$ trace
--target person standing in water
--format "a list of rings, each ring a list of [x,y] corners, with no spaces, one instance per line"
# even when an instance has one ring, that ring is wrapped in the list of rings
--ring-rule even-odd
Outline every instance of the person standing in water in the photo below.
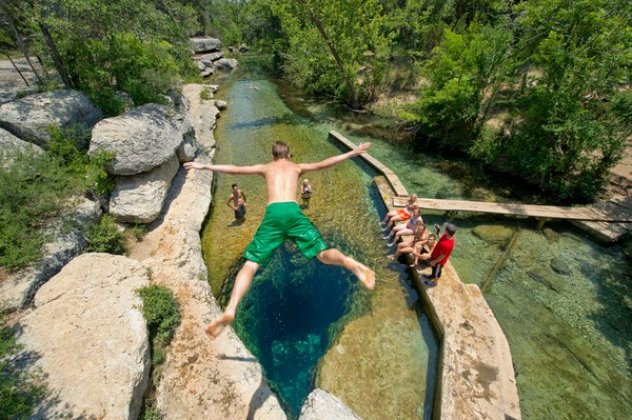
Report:
[[[301,189],[301,198],[303,203],[301,207],[306,208],[309,206],[309,200],[311,199],[312,193],[312,187],[308,179],[303,179]]]
[[[258,268],[268,263],[276,250],[285,240],[292,240],[307,259],[315,257],[324,264],[341,266],[352,272],[369,291],[375,288],[375,272],[368,267],[327,244],[312,223],[302,212],[296,200],[297,185],[299,176],[307,172],[326,169],[364,152],[370,147],[371,143],[363,143],[353,150],[315,163],[295,163],[290,160],[291,156],[288,144],[278,140],[272,147],[272,162],[248,166],[222,165],[208,165],[195,162],[188,162],[183,165],[187,169],[206,170],[237,175],[260,175],[265,178],[268,192],[268,202],[264,217],[252,241],[246,249],[243,255],[246,261],[237,275],[230,299],[223,313],[206,326],[205,331],[212,338],[217,337],[225,327],[234,320],[238,304],[246,293]]]
[[[238,184],[232,184],[232,191],[226,203],[227,206],[233,209],[236,222],[242,223],[245,221],[246,209],[246,197],[242,190],[239,188]]]

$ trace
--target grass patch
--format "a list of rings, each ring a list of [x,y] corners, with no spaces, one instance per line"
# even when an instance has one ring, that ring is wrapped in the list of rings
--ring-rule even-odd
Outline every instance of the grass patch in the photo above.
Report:
[[[172,339],[176,329],[180,323],[180,315],[178,303],[169,289],[155,285],[151,285],[138,290],[143,302],[143,314],[148,324],[151,346],[151,355],[152,361],[150,386],[145,396],[142,412],[140,418],[146,420],[152,420],[162,418],[156,407],[155,390],[162,373],[162,365],[166,359],[166,349]]]

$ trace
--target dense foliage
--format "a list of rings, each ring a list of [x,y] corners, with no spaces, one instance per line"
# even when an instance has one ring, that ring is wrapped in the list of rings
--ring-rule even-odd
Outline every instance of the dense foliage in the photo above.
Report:
[[[54,232],[41,230],[51,218],[64,217],[66,209],[72,206],[71,197],[87,193],[98,194],[108,190],[112,185],[112,181],[106,172],[105,167],[111,156],[100,154],[91,158],[84,152],[87,145],[86,132],[71,130],[64,131],[53,129],[48,151],[40,155],[20,155],[10,161],[0,161],[0,211],[0,265],[10,270],[19,268],[37,259],[42,245]]]
[[[288,79],[308,92],[334,96],[356,108],[393,88],[409,88],[417,93],[418,100],[400,112],[416,129],[416,141],[427,148],[460,151],[499,170],[517,175],[564,200],[587,200],[597,195],[608,175],[608,170],[620,157],[626,138],[631,134],[632,98],[630,90],[630,64],[632,60],[632,9],[625,0],[534,0],[519,2],[503,0],[459,1],[419,0],[387,0],[373,1],[255,0],[235,2],[214,0],[214,4],[224,3],[231,13],[219,12],[226,19],[230,15],[240,29],[230,28],[232,38],[259,45],[273,53],[275,65]],[[402,61],[416,75],[405,84],[388,73]]]
[[[157,2],[145,0],[118,0],[107,2],[96,0],[58,0],[43,2],[7,0],[0,5],[0,11],[4,12],[4,22],[0,21],[0,47],[2,40],[14,39],[16,45],[24,45],[24,51],[39,55],[45,67],[53,65],[66,87],[82,90],[108,115],[116,115],[123,109],[124,99],[123,92],[137,105],[148,102],[158,102],[180,77],[196,74],[189,53],[188,37],[198,30],[197,14],[193,5],[173,0],[164,0]]]

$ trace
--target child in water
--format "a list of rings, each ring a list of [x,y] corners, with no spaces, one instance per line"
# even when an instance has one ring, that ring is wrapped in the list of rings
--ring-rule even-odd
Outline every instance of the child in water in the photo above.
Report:
[[[303,202],[302,208],[306,208],[309,206],[309,200],[311,199],[312,191],[312,187],[308,179],[303,179],[301,189],[301,198]]]

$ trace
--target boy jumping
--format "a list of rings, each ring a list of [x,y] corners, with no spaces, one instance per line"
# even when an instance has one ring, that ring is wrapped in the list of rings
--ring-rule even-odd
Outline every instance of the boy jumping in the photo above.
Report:
[[[211,339],[217,337],[225,327],[234,320],[237,306],[247,291],[259,266],[267,264],[278,247],[286,240],[292,240],[307,259],[315,257],[322,263],[341,266],[352,272],[368,290],[373,290],[375,283],[375,272],[365,265],[331,247],[323,240],[318,231],[311,222],[302,212],[295,198],[299,176],[304,173],[328,168],[364,152],[370,147],[371,143],[363,143],[353,150],[318,162],[297,164],[290,160],[291,155],[289,147],[285,142],[277,141],[272,148],[273,159],[270,163],[247,166],[223,165],[207,165],[195,162],[188,162],[183,165],[187,169],[197,169],[237,175],[260,175],[265,178],[268,192],[268,202],[264,217],[252,241],[248,246],[243,255],[246,261],[237,275],[229,302],[223,313],[204,328]]]

